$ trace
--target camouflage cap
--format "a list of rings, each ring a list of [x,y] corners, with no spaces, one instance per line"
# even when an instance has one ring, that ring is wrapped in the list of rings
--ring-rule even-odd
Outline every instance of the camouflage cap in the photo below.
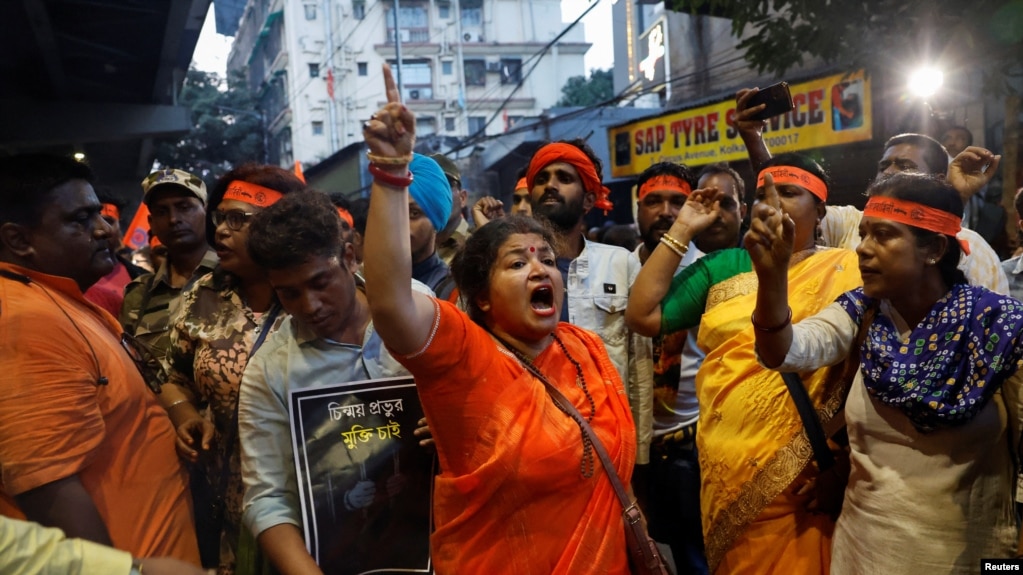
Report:
[[[460,171],[454,161],[453,161],[443,154],[437,153],[428,156],[438,164],[445,175],[448,179],[456,181],[460,187],[461,183]]]
[[[165,185],[174,185],[179,186],[190,192],[194,195],[205,205],[207,202],[207,193],[205,184],[201,178],[183,170],[169,168],[154,172],[149,175],[142,181],[141,185],[144,193],[143,202],[148,205],[150,192],[157,187]]]

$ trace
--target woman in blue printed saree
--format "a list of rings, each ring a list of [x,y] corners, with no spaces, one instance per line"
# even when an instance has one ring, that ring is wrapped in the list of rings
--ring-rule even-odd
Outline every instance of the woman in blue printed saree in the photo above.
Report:
[[[955,236],[961,226],[962,204],[957,193],[943,181],[917,174],[899,174],[873,184],[860,227],[861,243],[857,250],[863,287],[848,292],[818,314],[791,326],[784,270],[791,252],[791,223],[768,203],[756,209],[745,242],[760,282],[754,322],[778,328],[755,334],[760,362],[773,369],[798,372],[840,362],[853,353],[861,360],[845,408],[850,447],[851,473],[833,539],[831,573],[840,575],[980,573],[981,558],[1012,557],[1021,550],[1013,508],[1017,480],[1013,453],[1019,446],[1023,303],[969,284],[956,268],[963,249]]]

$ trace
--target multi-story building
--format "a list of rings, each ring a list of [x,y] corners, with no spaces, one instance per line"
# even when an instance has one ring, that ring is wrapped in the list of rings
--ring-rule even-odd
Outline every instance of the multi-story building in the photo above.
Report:
[[[520,118],[538,116],[558,101],[567,78],[585,75],[583,57],[588,48],[581,25],[558,37],[568,25],[562,22],[560,2],[549,0],[248,0],[229,56],[228,71],[243,71],[251,88],[260,92],[261,111],[269,136],[269,161],[287,166],[297,160],[311,165],[361,139],[361,125],[385,100],[381,70],[386,61],[399,73],[404,102],[417,114],[417,134],[421,140],[432,135],[461,138],[478,133],[500,134]],[[398,3],[397,35],[393,10]]]

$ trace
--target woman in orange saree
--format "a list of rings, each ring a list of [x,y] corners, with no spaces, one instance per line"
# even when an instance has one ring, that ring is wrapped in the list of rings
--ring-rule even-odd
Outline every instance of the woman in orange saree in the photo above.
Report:
[[[817,474],[800,417],[780,375],[760,367],[756,359],[754,329],[771,329],[775,326],[754,326],[750,318],[756,302],[757,281],[748,253],[740,248],[719,251],[704,257],[671,279],[679,254],[668,245],[657,247],[637,278],[626,315],[631,327],[642,334],[670,333],[699,325],[698,345],[707,355],[695,379],[701,414],[696,438],[701,470],[701,507],[708,566],[713,573],[827,573],[830,562],[830,540],[835,522],[828,514],[813,512],[814,495],[806,487]],[[827,194],[826,173],[814,161],[792,154],[783,154],[768,162],[758,180],[757,201],[763,200],[765,177],[776,180],[782,208],[790,220],[798,252],[794,255],[788,272],[793,320],[813,315],[847,290],[861,285],[855,253],[815,247],[814,232],[823,212]],[[691,196],[669,233],[677,244],[684,245],[716,219],[715,190],[699,190]],[[837,413],[846,393],[838,377],[838,370],[824,369],[800,375],[822,420],[827,423]]]

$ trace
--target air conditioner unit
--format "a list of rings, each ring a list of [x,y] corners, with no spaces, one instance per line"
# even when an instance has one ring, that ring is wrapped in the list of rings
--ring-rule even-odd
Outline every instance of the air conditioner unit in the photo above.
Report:
[[[465,32],[463,35],[463,41],[466,42],[480,43],[485,42],[481,32]]]
[[[497,62],[486,62],[486,71],[492,73],[501,73],[501,64],[498,60]]]
[[[416,100],[420,99],[420,91],[417,89],[411,89],[413,90],[409,90],[408,95],[409,93],[409,99],[414,100]]]

